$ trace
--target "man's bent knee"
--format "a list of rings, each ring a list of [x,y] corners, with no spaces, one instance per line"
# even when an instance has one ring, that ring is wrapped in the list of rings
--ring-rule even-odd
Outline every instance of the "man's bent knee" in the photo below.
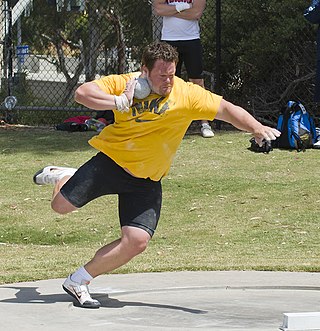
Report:
[[[133,255],[137,255],[141,253],[146,249],[151,238],[151,237],[145,230],[135,227],[128,226],[124,226],[122,229],[122,236],[121,240],[122,244],[127,245],[130,250],[133,254]]]
[[[66,214],[73,211],[77,210],[77,208],[73,205],[66,199],[64,197],[59,191],[54,197],[52,200],[51,205],[52,209],[56,212],[60,214]]]

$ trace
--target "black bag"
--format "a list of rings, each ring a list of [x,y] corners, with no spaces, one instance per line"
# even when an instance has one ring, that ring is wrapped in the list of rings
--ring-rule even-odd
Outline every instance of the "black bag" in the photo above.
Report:
[[[83,132],[88,130],[88,126],[85,124],[81,124],[74,122],[66,122],[56,125],[56,130],[72,132]]]
[[[270,141],[263,140],[262,145],[263,146],[258,146],[260,145],[256,142],[254,137],[253,136],[250,140],[251,145],[248,149],[254,152],[263,153],[267,154],[271,151],[273,150],[272,146]]]

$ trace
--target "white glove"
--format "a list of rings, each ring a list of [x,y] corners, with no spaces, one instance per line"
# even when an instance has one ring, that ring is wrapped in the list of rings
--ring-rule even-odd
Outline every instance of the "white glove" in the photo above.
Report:
[[[176,9],[176,11],[180,13],[180,12],[184,10],[189,9],[193,6],[192,5],[185,2],[181,2],[175,5]]]
[[[137,78],[133,78],[126,83],[126,87],[123,93],[119,96],[114,96],[115,103],[117,110],[118,110],[123,113],[123,112],[127,112],[129,111],[129,107],[132,105],[135,86],[137,83]]]

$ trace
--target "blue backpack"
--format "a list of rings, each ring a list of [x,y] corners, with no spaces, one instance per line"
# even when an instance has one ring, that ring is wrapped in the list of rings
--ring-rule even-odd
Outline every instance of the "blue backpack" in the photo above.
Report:
[[[310,5],[304,12],[304,17],[311,23],[315,24],[319,24],[320,22],[320,0],[312,0],[311,4]]]
[[[316,142],[316,129],[313,117],[309,114],[303,105],[299,102],[289,101],[287,105],[282,114],[278,117],[277,128],[281,133],[280,137],[275,141],[275,147],[287,149],[295,149],[299,151],[303,151],[308,148],[312,148],[314,143]]]

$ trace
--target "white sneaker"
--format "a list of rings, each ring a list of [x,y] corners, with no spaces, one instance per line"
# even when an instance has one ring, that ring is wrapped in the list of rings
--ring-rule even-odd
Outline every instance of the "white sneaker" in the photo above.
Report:
[[[91,308],[96,309],[100,307],[101,305],[99,301],[92,298],[89,292],[88,285],[90,283],[84,284],[80,284],[72,281],[71,279],[71,275],[70,274],[63,284],[62,287],[66,292],[78,301],[81,307],[86,308]]]
[[[318,149],[320,149],[320,140],[319,140],[313,144],[313,148]]]
[[[202,137],[206,138],[210,138],[214,136],[214,131],[213,133],[212,129],[208,123],[203,123],[201,126],[201,131]]]
[[[73,168],[62,167],[52,166],[48,166],[44,168],[35,173],[34,177],[33,175],[33,182],[39,185],[51,184],[55,184],[61,179],[66,176],[71,176],[75,173],[77,169]]]

